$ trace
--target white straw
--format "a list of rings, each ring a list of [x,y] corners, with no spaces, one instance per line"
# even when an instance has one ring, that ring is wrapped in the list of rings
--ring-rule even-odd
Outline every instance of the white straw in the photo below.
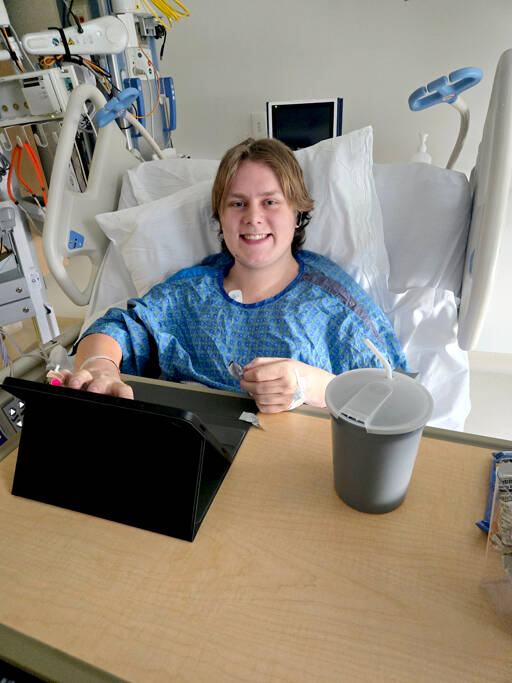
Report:
[[[387,379],[392,379],[392,370],[390,365],[388,361],[379,351],[375,346],[369,339],[364,339],[367,346],[379,359],[384,367],[386,374]]]

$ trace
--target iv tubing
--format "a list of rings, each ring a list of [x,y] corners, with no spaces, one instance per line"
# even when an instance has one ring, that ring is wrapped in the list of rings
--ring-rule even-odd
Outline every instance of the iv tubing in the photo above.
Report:
[[[145,128],[130,112],[126,111],[125,113],[125,117],[128,122],[135,127],[138,131],[145,139],[152,148],[156,154],[160,159],[164,158],[162,151],[159,147],[154,139]]]

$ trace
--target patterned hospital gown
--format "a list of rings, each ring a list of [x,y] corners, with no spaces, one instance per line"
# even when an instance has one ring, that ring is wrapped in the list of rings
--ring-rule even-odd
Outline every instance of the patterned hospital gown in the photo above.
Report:
[[[153,377],[174,381],[194,381],[222,390],[241,391],[238,381],[229,374],[227,367],[232,359],[243,366],[256,357],[277,357],[292,358],[337,374],[360,367],[380,367],[380,363],[363,342],[368,337],[387,357],[392,367],[407,370],[406,360],[389,321],[381,310],[351,277],[329,259],[304,249],[298,253],[299,274],[279,295],[257,303],[244,304],[231,299],[223,288],[223,279],[233,262],[229,255],[219,254],[208,257],[200,265],[180,271],[162,283],[155,286],[143,297],[130,300],[126,310],[114,308],[92,324],[85,334],[101,332],[115,338],[122,348],[121,372],[128,374]]]

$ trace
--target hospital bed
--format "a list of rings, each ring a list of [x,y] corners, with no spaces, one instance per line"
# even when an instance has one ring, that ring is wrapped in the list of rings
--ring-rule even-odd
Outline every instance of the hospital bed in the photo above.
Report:
[[[506,211],[511,176],[512,50],[506,51],[499,60],[477,160],[469,181],[463,173],[424,164],[372,164],[372,128],[365,128],[296,152],[316,205],[304,247],[325,254],[340,264],[370,293],[388,315],[403,346],[411,369],[434,396],[435,408],[430,425],[461,430],[470,408],[467,351],[475,347],[489,302]],[[68,182],[69,165],[75,136],[85,101],[100,109],[106,101],[96,88],[83,84],[72,93],[59,141],[50,186],[44,233],[44,247],[49,266],[61,287],[74,303],[88,306],[83,329],[112,305],[123,305],[128,298],[139,295],[180,268],[192,265],[219,248],[216,225],[211,218],[210,188],[219,161],[167,158],[141,163],[125,146],[125,139],[114,121],[100,129],[85,193],[73,192]],[[78,256],[87,256],[91,265],[87,286],[80,288],[63,262]]]

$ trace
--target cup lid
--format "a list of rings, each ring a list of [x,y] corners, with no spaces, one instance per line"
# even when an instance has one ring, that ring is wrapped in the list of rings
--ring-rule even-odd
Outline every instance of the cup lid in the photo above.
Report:
[[[385,370],[377,368],[365,368],[348,371],[336,377],[328,384],[325,395],[327,407],[333,416],[365,429],[368,433],[379,434],[403,434],[424,427],[433,412],[433,399],[427,389],[417,381],[406,375],[395,371],[389,379]]]

